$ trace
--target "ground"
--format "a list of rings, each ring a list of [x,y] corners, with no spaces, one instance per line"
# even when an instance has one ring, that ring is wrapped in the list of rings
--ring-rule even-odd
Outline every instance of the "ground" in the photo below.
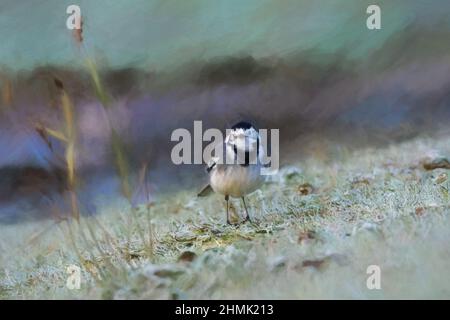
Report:
[[[449,182],[446,168],[430,169],[430,163],[446,167],[442,157],[450,156],[450,134],[443,133],[378,147],[348,148],[342,145],[320,141],[320,152],[314,152],[289,166],[285,166],[260,189],[247,198],[253,222],[232,226],[226,225],[223,198],[214,195],[206,198],[195,198],[196,190],[187,190],[159,197],[148,206],[142,205],[131,211],[126,203],[118,201],[104,207],[98,216],[81,219],[80,223],[46,221],[0,226],[0,298],[101,299],[208,299],[212,298],[261,299],[349,298],[354,299],[408,298],[450,298],[450,257]],[[367,286],[367,268],[371,265],[379,266],[381,271],[381,289],[369,290]],[[81,288],[72,290],[66,286],[68,265],[81,267]],[[234,201],[236,215],[242,214],[241,203]]]

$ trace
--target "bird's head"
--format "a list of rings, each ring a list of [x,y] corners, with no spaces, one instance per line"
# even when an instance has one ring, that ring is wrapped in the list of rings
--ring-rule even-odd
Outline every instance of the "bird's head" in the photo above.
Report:
[[[245,155],[246,159],[245,162],[248,163],[249,156],[253,154],[257,156],[259,152],[259,134],[255,127],[251,124],[247,122],[241,121],[233,126],[229,131],[226,137],[225,142],[228,148],[232,148],[235,153],[239,153]]]

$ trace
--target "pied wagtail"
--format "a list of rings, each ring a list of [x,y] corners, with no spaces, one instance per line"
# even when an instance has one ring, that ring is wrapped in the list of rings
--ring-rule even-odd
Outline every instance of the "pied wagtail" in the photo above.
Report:
[[[264,177],[261,173],[262,164],[261,160],[264,155],[264,151],[260,142],[260,137],[258,132],[253,125],[247,122],[241,121],[233,126],[227,135],[223,144],[224,155],[225,157],[221,162],[216,156],[209,161],[207,168],[209,175],[209,184],[204,187],[197,196],[205,196],[213,191],[225,196],[226,205],[227,223],[231,224],[229,212],[229,197],[237,198],[241,198],[244,206],[246,215],[244,221],[250,221],[250,218],[245,201],[245,195],[254,192],[264,182]]]

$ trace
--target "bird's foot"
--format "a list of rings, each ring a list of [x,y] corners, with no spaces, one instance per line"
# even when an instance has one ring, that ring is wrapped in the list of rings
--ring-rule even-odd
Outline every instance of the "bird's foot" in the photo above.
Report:
[[[249,222],[252,223],[252,218],[251,220],[250,216],[247,215],[243,221],[243,223]]]

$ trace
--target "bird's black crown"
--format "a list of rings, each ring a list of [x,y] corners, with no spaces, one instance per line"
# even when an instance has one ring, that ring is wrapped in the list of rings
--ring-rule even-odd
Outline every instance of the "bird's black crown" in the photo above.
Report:
[[[251,129],[251,128],[255,129],[255,127],[250,123],[245,121],[241,121],[232,126],[232,130],[241,129],[248,130],[246,129]]]

